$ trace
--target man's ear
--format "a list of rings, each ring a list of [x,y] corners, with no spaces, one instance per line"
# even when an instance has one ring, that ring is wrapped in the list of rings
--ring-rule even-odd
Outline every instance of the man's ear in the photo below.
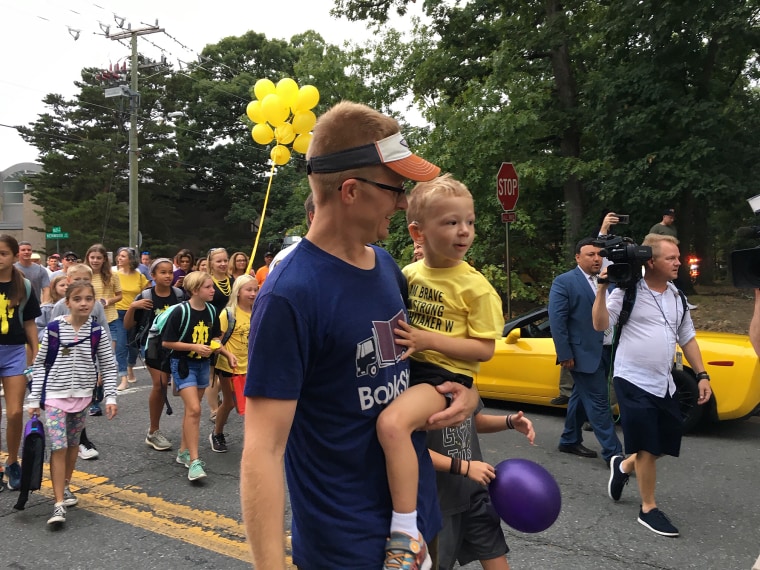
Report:
[[[424,242],[424,235],[419,226],[418,222],[412,221],[408,226],[408,230],[413,242],[421,244]]]
[[[357,193],[358,185],[354,179],[349,178],[342,183],[340,187],[341,198],[343,202],[348,203],[353,202],[356,198]]]

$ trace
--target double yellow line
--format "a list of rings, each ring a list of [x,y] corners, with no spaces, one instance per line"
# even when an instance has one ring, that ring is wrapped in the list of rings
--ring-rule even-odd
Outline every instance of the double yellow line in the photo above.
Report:
[[[251,563],[251,556],[247,545],[244,526],[236,520],[213,511],[201,510],[167,501],[150,495],[133,486],[121,487],[112,484],[108,478],[75,470],[70,484],[72,491],[76,492],[79,500],[77,508],[87,510],[102,516],[197,546],[224,556]],[[47,464],[41,490],[34,492],[49,498],[54,498]],[[290,536],[286,537],[287,568],[294,568],[290,551]],[[5,460],[6,455],[0,452],[0,460]]]

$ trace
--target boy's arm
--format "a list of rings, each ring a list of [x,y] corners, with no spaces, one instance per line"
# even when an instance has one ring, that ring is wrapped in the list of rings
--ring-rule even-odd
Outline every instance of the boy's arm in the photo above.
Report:
[[[397,336],[396,344],[407,347],[401,358],[405,359],[413,353],[425,350],[434,350],[454,359],[482,362],[490,360],[494,354],[495,346],[495,339],[473,338],[456,338],[440,333],[415,328],[403,321],[398,321],[398,327],[394,331]]]
[[[475,421],[476,431],[479,433],[493,433],[513,429],[524,434],[532,445],[535,439],[535,432],[533,426],[532,421],[525,417],[522,410],[514,414],[502,415],[489,415],[481,413],[476,414]]]

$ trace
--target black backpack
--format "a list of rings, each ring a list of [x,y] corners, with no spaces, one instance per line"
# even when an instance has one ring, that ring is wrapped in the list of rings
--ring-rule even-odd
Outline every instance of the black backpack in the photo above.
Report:
[[[134,327],[128,331],[128,344],[139,349],[145,347],[147,340],[149,331],[154,320],[156,303],[155,286],[149,289],[150,294],[154,309],[150,311],[143,310],[142,319],[136,323]],[[184,300],[185,296],[183,291],[176,287],[171,287],[170,298],[170,306],[178,304]],[[144,295],[146,290],[144,290],[137,296],[141,299],[147,298]]]
[[[41,488],[45,455],[45,434],[44,425],[35,414],[26,424],[24,432],[22,459],[23,468],[21,474],[21,485],[19,491],[19,498],[14,506],[15,510],[24,510],[30,492]]]

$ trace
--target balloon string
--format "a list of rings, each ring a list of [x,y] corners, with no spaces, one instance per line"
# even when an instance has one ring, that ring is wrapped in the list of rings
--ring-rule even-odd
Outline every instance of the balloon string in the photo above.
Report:
[[[270,172],[269,181],[267,189],[263,208],[253,248],[246,271],[247,274],[250,274],[260,237],[263,226],[271,187],[274,174],[275,164],[272,160],[272,168]]]

